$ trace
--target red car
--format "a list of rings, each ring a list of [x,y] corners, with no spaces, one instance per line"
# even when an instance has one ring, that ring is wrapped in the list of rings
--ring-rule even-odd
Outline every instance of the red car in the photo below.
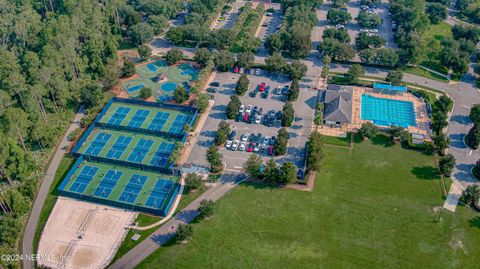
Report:
[[[266,84],[262,82],[260,85],[260,90],[259,88],[260,92],[261,92],[265,91],[265,88]]]
[[[238,66],[236,66],[234,70],[234,73],[239,73],[240,67]]]
[[[270,146],[268,150],[268,154],[271,155],[273,155],[273,146]]]
[[[249,116],[248,114],[244,114],[243,122],[244,120],[244,122],[248,122]]]
[[[254,147],[253,143],[249,143],[248,145],[247,152],[252,152],[253,150],[253,145]]]

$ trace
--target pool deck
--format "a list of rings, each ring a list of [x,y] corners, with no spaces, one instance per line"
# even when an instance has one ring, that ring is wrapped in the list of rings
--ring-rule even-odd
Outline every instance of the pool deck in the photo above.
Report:
[[[363,123],[368,121],[361,119],[361,98],[363,94],[368,94],[374,97],[404,101],[409,101],[414,104],[414,108],[416,120],[416,126],[409,126],[408,129],[409,133],[423,134],[426,140],[431,140],[431,136],[430,121],[425,103],[410,93],[405,93],[387,94],[376,92],[371,88],[361,87],[353,87],[352,98],[352,122],[348,124],[343,124],[340,128],[325,126],[319,127],[319,132],[325,135],[336,136],[342,136],[349,132],[359,129]]]

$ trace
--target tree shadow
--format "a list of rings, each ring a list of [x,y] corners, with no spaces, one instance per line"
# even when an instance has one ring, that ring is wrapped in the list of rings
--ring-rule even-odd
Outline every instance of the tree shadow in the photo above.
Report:
[[[472,227],[480,228],[480,216],[477,216],[473,218],[468,221],[471,228]]]
[[[434,180],[438,178],[439,176],[439,172],[437,168],[430,166],[422,166],[420,167],[414,167],[411,169],[411,173],[415,175],[418,178],[422,180]]]
[[[374,145],[380,145],[386,147],[390,147],[394,145],[395,143],[391,141],[390,137],[384,136],[386,135],[379,134],[372,138],[371,140]]]

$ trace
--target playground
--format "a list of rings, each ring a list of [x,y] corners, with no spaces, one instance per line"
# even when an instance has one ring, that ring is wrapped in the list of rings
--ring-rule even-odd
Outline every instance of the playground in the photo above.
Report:
[[[134,97],[138,96],[142,88],[147,87],[152,89],[152,93],[156,100],[164,102],[172,100],[174,90],[179,84],[188,90],[191,86],[192,82],[194,82],[198,76],[199,71],[192,63],[184,62],[176,65],[168,66],[165,60],[155,60],[155,61],[139,65],[136,66],[136,77],[130,80],[123,82],[123,87],[130,96]]]

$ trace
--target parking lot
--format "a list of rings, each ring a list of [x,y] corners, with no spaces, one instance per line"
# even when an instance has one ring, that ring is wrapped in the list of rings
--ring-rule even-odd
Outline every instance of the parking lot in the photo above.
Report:
[[[257,37],[261,39],[261,46],[257,51],[256,56],[263,57],[267,57],[267,51],[264,46],[264,44],[268,36],[278,31],[281,24],[283,20],[281,8],[280,4],[276,3],[271,3],[273,4],[268,5],[276,11],[270,16],[265,16],[264,22],[260,26],[260,30]]]
[[[232,28],[235,24],[240,11],[240,8],[244,6],[246,2],[244,1],[237,1],[232,3],[229,5],[233,7],[232,8],[228,13],[223,16],[219,16],[212,24],[212,28],[216,29],[220,29],[223,28],[228,29]]]
[[[304,157],[305,145],[312,128],[313,113],[315,105],[316,95],[316,91],[311,89],[305,85],[301,84],[301,88],[299,100],[294,103],[295,115],[295,120],[292,127],[287,128],[290,135],[287,152],[285,156],[272,157],[268,153],[268,149],[262,154],[260,150],[258,154],[265,159],[274,158],[280,163],[287,161],[293,162],[299,167],[303,167],[304,163]],[[208,165],[205,156],[208,147],[212,145],[215,137],[219,122],[226,119],[225,113],[230,97],[234,92],[235,85],[240,75],[230,72],[226,73],[218,73],[213,81],[221,83],[217,92],[213,94],[215,99],[215,103],[202,131],[197,139],[197,143],[191,153],[188,162],[200,165]],[[282,87],[291,83],[287,78],[281,76],[267,77],[263,70],[261,75],[247,75],[250,81],[249,90],[245,95],[240,97],[242,104],[246,105],[256,106],[263,109],[263,115],[272,110],[277,111],[281,111],[283,107],[284,103],[282,95],[272,93],[273,88]],[[234,120],[230,120],[231,125],[231,130],[236,132],[236,136],[233,140],[241,140],[241,134],[260,134],[264,137],[269,137],[276,136],[280,127],[280,122],[276,121],[274,125],[270,127],[262,123],[257,124],[253,123],[237,122]],[[238,150],[232,151],[222,147],[220,151],[223,155],[228,170],[232,170],[239,171],[242,167],[243,163],[252,153]],[[259,92],[255,98],[248,95],[253,90],[263,82],[270,87],[270,94],[266,99],[261,97]]]

